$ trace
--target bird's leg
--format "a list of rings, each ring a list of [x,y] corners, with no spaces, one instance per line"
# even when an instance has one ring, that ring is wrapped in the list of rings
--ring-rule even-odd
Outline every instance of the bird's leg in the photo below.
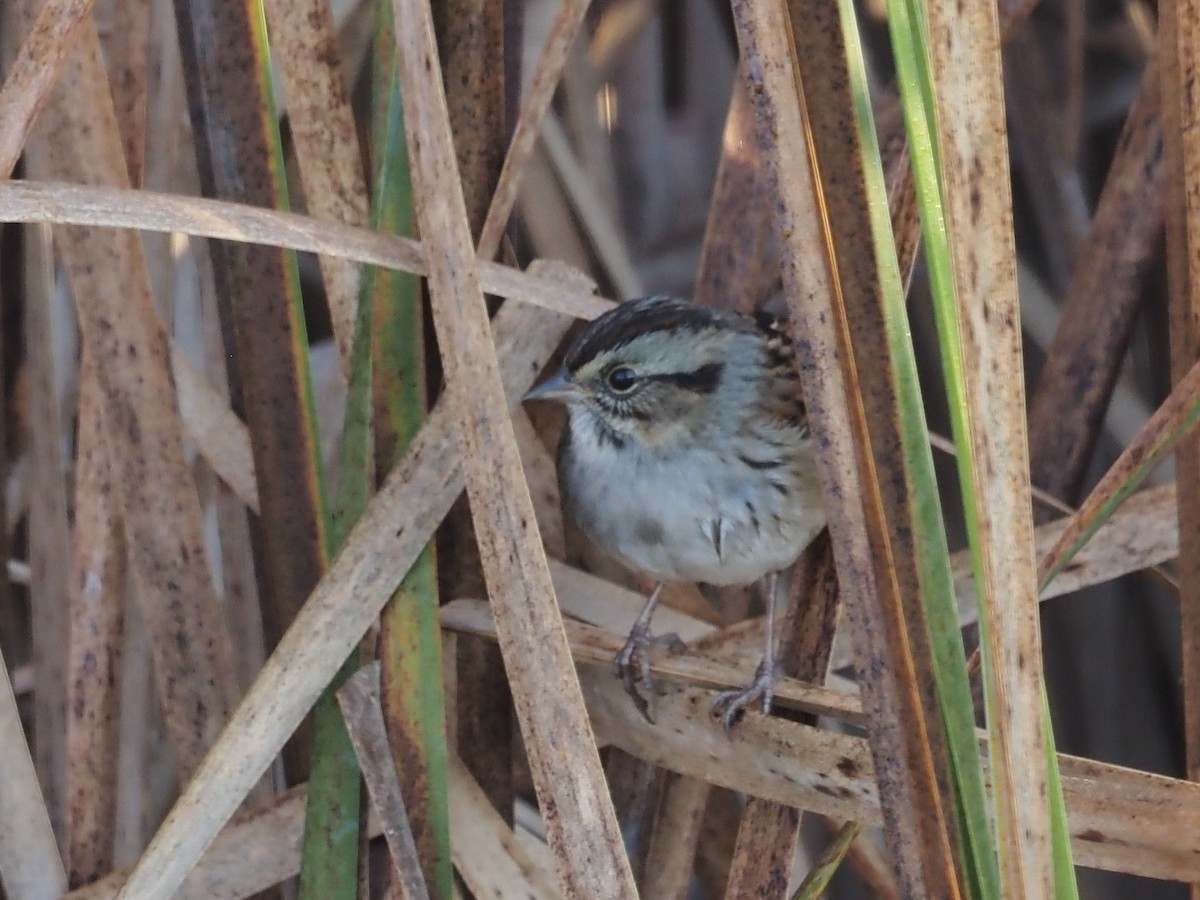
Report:
[[[622,679],[626,692],[630,695],[639,711],[652,723],[647,701],[638,690],[639,685],[649,693],[653,693],[654,685],[651,670],[650,648],[652,643],[650,625],[654,611],[664,586],[664,582],[659,582],[649,596],[632,628],[622,649],[614,659],[615,672]]]
[[[764,653],[753,680],[743,688],[721,692],[714,701],[713,708],[721,717],[727,731],[742,717],[747,707],[761,697],[763,714],[769,714],[778,673],[774,632],[776,599],[775,595],[778,582],[778,572],[772,572],[766,578],[764,586],[765,604],[765,625],[766,635]]]
[[[768,577],[766,584],[766,629],[764,655],[756,672],[755,685],[762,688],[762,710],[765,716],[770,713],[777,673],[775,632],[775,623],[777,602],[776,591],[778,580],[778,573],[772,572]]]

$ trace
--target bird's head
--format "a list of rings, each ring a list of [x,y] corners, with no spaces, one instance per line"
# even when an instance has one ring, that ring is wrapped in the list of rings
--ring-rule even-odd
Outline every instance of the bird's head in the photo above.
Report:
[[[678,441],[694,439],[701,429],[739,412],[733,405],[721,416],[725,403],[737,403],[738,370],[761,365],[763,338],[752,322],[669,297],[652,297],[624,302],[590,323],[573,342],[560,369],[531,390],[524,399],[552,399],[566,404],[576,425],[591,424],[619,442],[634,440],[647,449],[663,449]]]

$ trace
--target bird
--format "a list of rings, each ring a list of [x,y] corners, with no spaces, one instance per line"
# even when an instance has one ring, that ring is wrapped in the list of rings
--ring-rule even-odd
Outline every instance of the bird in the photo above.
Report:
[[[760,584],[765,594],[766,630],[764,654],[753,681],[744,688],[720,693],[714,705],[728,729],[758,698],[769,713],[777,677],[774,635],[775,594],[780,572],[792,564],[827,523],[794,347],[778,319],[713,310],[686,299],[659,295],[623,301],[586,325],[567,348],[561,367],[526,394],[524,400],[551,400],[565,404],[567,417],[558,448],[557,469],[564,510],[590,540],[629,569],[651,576],[656,583],[613,666],[641,714],[653,722],[644,692],[655,694],[650,665],[652,616],[665,585],[674,582],[706,583],[715,586]]]

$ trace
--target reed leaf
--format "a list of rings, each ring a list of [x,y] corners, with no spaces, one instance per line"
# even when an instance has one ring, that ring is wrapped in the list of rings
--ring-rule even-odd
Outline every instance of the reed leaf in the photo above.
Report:
[[[998,898],[1000,884],[987,806],[981,757],[975,731],[974,710],[966,668],[948,545],[917,371],[916,357],[908,324],[905,287],[888,210],[887,189],[870,102],[860,39],[852,2],[839,0],[855,101],[855,113],[862,145],[866,180],[874,201],[869,210],[882,284],[885,323],[900,408],[900,432],[912,500],[913,528],[920,585],[933,658],[933,667],[951,761],[957,817],[961,835],[962,866],[973,898]]]
[[[819,900],[863,826],[855,822],[847,822],[841,828],[832,843],[815,866],[810,871],[793,896],[793,900]]]
[[[427,885],[436,897],[450,898],[453,885],[450,838],[445,703],[441,673],[441,636],[437,618],[438,596],[432,544],[421,553],[381,615],[382,701],[389,734]],[[381,475],[398,461],[425,419],[426,387],[421,288],[419,279],[408,273],[370,266],[365,274],[364,301],[373,304],[372,342],[374,357],[375,461]],[[372,147],[375,170],[372,227],[387,233],[406,234],[412,231],[413,209],[401,99],[396,75],[392,8],[388,0],[377,1],[373,68]]]
[[[1014,788],[1003,767],[1009,764],[1000,751],[1006,746],[1008,721],[1000,722],[995,693],[995,661],[989,659],[988,602],[985,586],[984,511],[978,491],[979,475],[971,441],[972,430],[986,427],[978,421],[984,411],[971,406],[965,365],[953,255],[946,219],[946,182],[936,132],[935,86],[927,41],[924,5],[918,0],[894,0],[888,4],[889,21],[911,151],[945,381],[954,433],[960,449],[957,459],[966,523],[980,606],[981,645],[990,676],[984,679],[992,753],[992,802],[998,818],[1001,888],[1005,893],[1022,889],[1010,881],[1018,876],[1034,880],[1037,876],[1019,868],[1027,849],[1009,828],[1015,826],[1009,814],[1022,800],[1004,794]],[[1075,897],[1077,892],[1052,731],[1043,685],[1041,689],[1040,719],[1048,800],[1051,876],[1057,897]],[[1029,663],[1040,671],[1040,658]],[[1039,848],[1032,851],[1036,861]]]

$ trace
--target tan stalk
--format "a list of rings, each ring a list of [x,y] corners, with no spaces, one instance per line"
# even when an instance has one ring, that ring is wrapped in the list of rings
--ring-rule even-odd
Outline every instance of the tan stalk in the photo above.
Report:
[[[803,554],[794,571],[794,582],[780,630],[779,658],[781,674],[818,684],[824,683],[830,658],[840,604],[830,538],[824,531]],[[751,797],[747,801],[741,820],[726,896],[732,900],[741,897],[786,897],[793,862],[800,839],[801,810],[766,799]]]
[[[846,610],[855,640],[856,660],[871,725],[872,749],[890,820],[885,832],[900,890],[912,896],[959,896],[948,810],[943,807],[930,731],[913,652],[906,631],[903,592],[890,542],[884,497],[880,494],[847,323],[829,241],[833,240],[812,162],[810,140],[802,112],[804,104],[787,11],[780,2],[734,2],[734,18],[749,73],[760,134],[778,191],[776,228],[783,237],[784,284],[812,428],[823,448],[818,458],[823,494],[842,586],[850,601]]]
[[[80,369],[80,394],[75,477],[75,539],[69,588],[70,618],[68,709],[66,741],[68,756],[66,857],[72,885],[91,882],[113,869],[113,824],[116,818],[119,746],[119,679],[124,627],[124,603],[128,587],[124,533],[112,479],[103,412],[103,398],[92,358],[85,351]]]
[[[966,398],[972,413],[970,437],[979,520],[977,573],[986,596],[990,729],[997,742],[990,748],[1001,878],[1007,897],[1043,897],[1053,895],[1055,882],[1050,829],[1049,780],[1045,765],[1047,742],[1030,491],[1020,324],[997,10],[993,5],[974,5],[962,10],[943,0],[928,3],[929,44],[936,89],[938,133],[945,208],[958,302],[958,326],[966,359]]]
[[[269,804],[234,820],[218,834],[174,897],[178,900],[211,900],[213,896],[250,897],[299,873],[307,785],[299,785],[273,799]],[[502,896],[519,896],[550,900],[558,895],[553,884],[542,877],[537,866],[528,856],[528,851],[491,807],[459,762],[451,761],[450,794],[453,813],[456,866],[478,897],[492,890]],[[113,900],[129,874],[119,870],[91,884],[64,895],[61,900]],[[59,898],[62,889],[53,887],[54,881],[45,877],[53,870],[42,866],[33,875],[51,885],[47,898]],[[368,834],[373,837],[381,834],[381,823],[373,815],[368,821]],[[38,853],[31,853],[28,859],[38,861]],[[36,831],[30,830],[27,836],[36,837]]]
[[[322,254],[339,254],[361,262],[424,275],[428,272],[424,246],[417,241],[335,223],[319,222],[308,217],[229,202],[176,196],[152,192],[47,182],[0,182],[0,220],[15,222],[48,222],[56,224],[102,225],[157,231],[182,231],[200,237],[264,244]],[[517,296],[527,302],[581,318],[594,318],[613,306],[612,302],[583,290],[566,291],[558,279],[543,279],[497,263],[481,262],[479,266],[481,284],[486,293],[506,297]]]
[[[432,6],[454,148],[469,228],[473,239],[480,233],[503,166],[509,125],[506,109],[506,93],[519,85],[506,84],[508,77],[519,72],[522,61],[511,36],[505,41],[514,14],[499,0],[442,0]],[[455,719],[450,727],[460,758],[506,821],[511,819],[517,790],[512,702],[500,649],[485,641],[467,638],[454,643],[456,675]],[[483,576],[469,503],[461,497],[439,532],[440,588],[451,593],[483,591]],[[398,717],[391,718],[393,739],[399,736]],[[397,619],[392,633],[399,634],[403,624]],[[525,415],[517,409],[514,420]],[[498,255],[494,247],[487,259]]]
[[[3,873],[3,886],[8,896],[19,899],[48,900],[58,897],[67,887],[67,880],[44,799],[42,795],[5,663],[0,657],[0,776],[6,788],[0,792],[0,869]]]
[[[55,345],[65,326],[73,326],[70,315],[62,315],[61,292],[66,286],[55,279],[49,229],[38,229],[31,235],[25,253],[29,273],[30,297],[25,309],[23,331],[27,357],[27,388],[31,412],[27,436],[30,457],[28,530],[30,578],[32,657],[34,669],[33,727],[42,737],[34,745],[35,761],[56,834],[63,835],[68,771],[66,694],[68,685],[67,658],[70,634],[67,566],[63,562],[71,558],[71,537],[66,479],[67,426],[69,413],[63,410],[66,371],[60,374]]]
[[[622,698],[621,688],[603,665],[581,667],[582,683],[599,737],[634,754],[720,786],[867,825],[880,825],[884,821],[866,740],[784,721],[775,717],[746,719],[733,741],[707,713],[711,691],[664,686],[664,695],[656,699],[657,728],[644,723]],[[1176,880],[1195,880],[1200,874],[1197,861],[1200,789],[1191,783],[1060,754],[1059,758],[1076,863],[1082,866]]]
[[[571,45],[575,39],[588,6],[587,0],[562,0],[523,100],[506,155],[478,242],[478,254],[481,260],[489,260],[496,256],[516,200],[519,186],[537,142],[544,116],[549,108]]]
[[[1029,435],[1032,478],[1037,485],[1058,497],[1073,501],[1095,448],[1095,444],[1145,293],[1145,282],[1156,262],[1166,203],[1159,65],[1153,60],[1145,69],[1137,99],[1130,110],[1094,216],[1061,309],[1059,323],[1031,400]]]
[[[536,900],[547,900],[559,896],[556,883],[546,878],[515,837],[508,824],[492,806],[488,798],[457,756],[452,754],[450,760],[449,794],[452,831],[451,835],[455,867],[475,896],[518,896]]]
[[[41,4],[17,55],[0,89],[0,179],[10,177],[25,145],[34,121],[47,101],[80,27],[90,16],[95,0],[51,0]]]
[[[288,120],[299,166],[307,211],[315,218],[366,226],[368,221],[368,198],[359,145],[341,62],[341,50],[330,4],[321,0],[266,0],[265,6],[271,29],[272,59],[277,67],[287,103]],[[321,273],[343,373],[348,364],[358,300],[360,267],[352,261],[332,254],[320,258]]]
[[[1160,11],[1159,41],[1161,62],[1166,198],[1167,268],[1169,294],[1168,311],[1172,383],[1178,387],[1200,361],[1200,229],[1200,115],[1194,86],[1200,75],[1200,5],[1194,0],[1168,0]],[[1200,435],[1194,431],[1176,447],[1180,555],[1180,621],[1183,685],[1183,715],[1187,777],[1200,781],[1200,529]],[[1200,878],[1195,879],[1190,891],[1193,900],[1200,898]]]
[[[207,564],[198,499],[183,453],[181,424],[174,403],[168,366],[166,339],[154,310],[145,262],[137,235],[126,230],[68,228],[62,245],[81,324],[82,341],[95,359],[104,396],[110,453],[121,498],[131,570],[150,634],[156,680],[180,769],[191,772],[227,720],[235,695],[231,647]],[[59,92],[40,120],[51,148],[50,165],[57,174],[82,182],[127,189],[129,181],[93,22],[84,24],[75,52],[60,79]]]
[[[418,222],[423,238],[431,243],[429,287],[450,405],[458,422],[459,443],[480,553],[515,706],[564,893],[588,896],[637,896],[579,690],[511,426],[502,412],[506,409],[496,351],[489,337],[486,309],[457,173],[430,11],[424,0],[398,0],[393,4],[400,77]]]
[[[408,451],[392,472],[271,657],[220,740],[186,788],[129,878],[126,897],[141,900],[171,895],[283,745],[391,595],[464,486],[456,451],[456,419],[445,397],[432,412]],[[506,393],[514,401],[529,385],[565,332],[565,321],[515,307],[501,309],[493,323]]]
[[[387,735],[380,699],[380,664],[377,660],[362,669],[344,683],[337,693],[337,698],[372,804],[381,823],[394,868],[392,886],[402,900],[426,900],[429,896]]]
[[[133,0],[115,5],[112,14],[112,25],[106,36],[104,49],[112,94],[131,184],[135,187],[143,187],[147,149],[147,131],[151,46],[151,29],[155,18],[152,14],[154,0]]]

